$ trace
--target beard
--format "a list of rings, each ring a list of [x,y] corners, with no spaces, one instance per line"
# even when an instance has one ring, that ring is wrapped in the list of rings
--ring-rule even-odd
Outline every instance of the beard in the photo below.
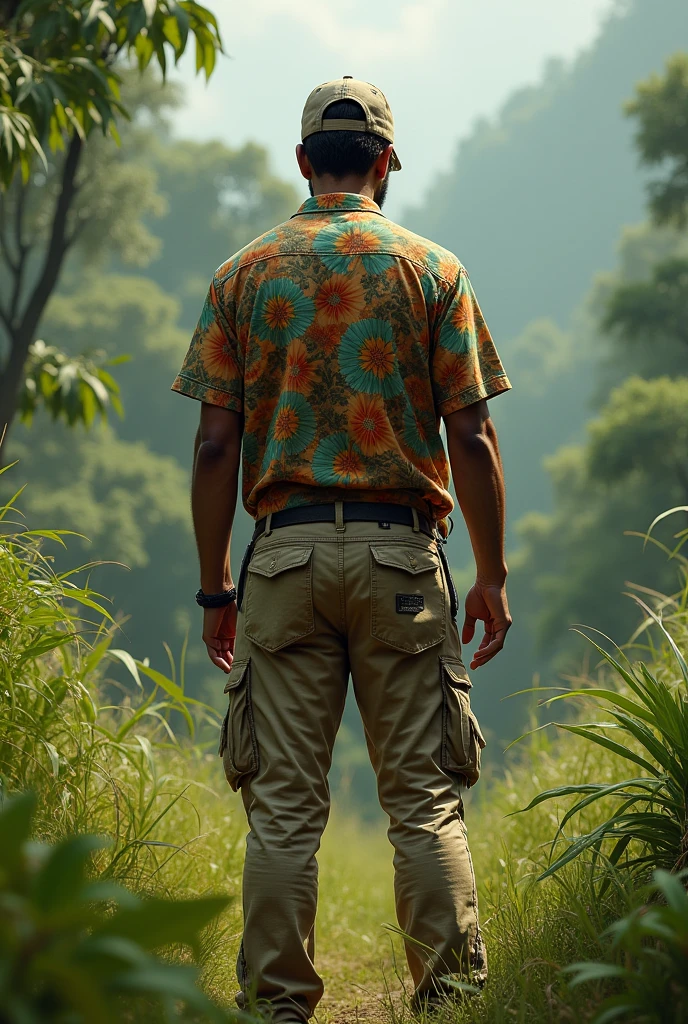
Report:
[[[374,200],[381,209],[384,204],[387,197],[389,186],[389,176],[390,172],[388,171],[384,179],[379,183],[374,192]],[[312,180],[308,179],[308,187],[311,198],[315,195]]]
[[[387,173],[375,190],[374,195],[374,200],[381,209],[386,201],[389,187],[389,178],[390,172],[389,169]]]

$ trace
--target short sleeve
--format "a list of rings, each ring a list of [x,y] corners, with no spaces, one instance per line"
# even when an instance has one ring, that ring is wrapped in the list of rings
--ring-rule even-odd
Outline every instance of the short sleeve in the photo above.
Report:
[[[443,416],[510,389],[511,385],[505,372],[465,270],[461,268],[454,285],[448,286],[446,294],[438,309],[433,328],[432,380],[435,403],[438,413]]]
[[[188,351],[178,375],[172,385],[172,390],[204,402],[240,413],[243,408],[243,384],[242,361],[237,341],[218,293],[218,289],[215,278],[210,286],[203,308]]]

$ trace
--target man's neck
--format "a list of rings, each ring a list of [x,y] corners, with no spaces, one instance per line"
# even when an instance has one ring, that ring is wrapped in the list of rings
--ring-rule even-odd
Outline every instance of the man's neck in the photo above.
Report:
[[[374,200],[375,186],[367,180],[356,176],[350,176],[339,179],[326,175],[319,178],[312,178],[313,192],[315,196],[334,193],[360,194]]]

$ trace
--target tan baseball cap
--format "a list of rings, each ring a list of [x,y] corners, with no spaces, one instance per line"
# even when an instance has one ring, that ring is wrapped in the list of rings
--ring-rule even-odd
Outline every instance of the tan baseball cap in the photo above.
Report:
[[[371,84],[355,79],[350,75],[343,78],[324,83],[313,90],[307,100],[303,111],[301,137],[303,141],[316,132],[336,130],[360,131],[378,135],[390,143],[394,143],[394,119],[389,105],[382,91]],[[329,119],[323,116],[329,105],[341,100],[350,100],[359,104],[365,115],[365,120]],[[401,164],[395,151],[393,151],[389,170],[396,171],[401,170]]]

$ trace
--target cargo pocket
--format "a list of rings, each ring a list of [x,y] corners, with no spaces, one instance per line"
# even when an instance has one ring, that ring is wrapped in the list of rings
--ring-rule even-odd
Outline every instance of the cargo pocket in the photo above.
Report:
[[[446,604],[444,580],[438,556],[433,550],[408,545],[371,545],[371,632],[373,637],[399,650],[417,653],[442,641],[446,633]]]
[[[480,774],[481,758],[481,751],[486,745],[476,718],[471,710],[469,693],[471,686],[463,663],[458,659],[440,658],[440,666],[443,697],[443,726],[441,760],[441,767],[449,773],[463,775],[468,788],[477,782]]]
[[[259,763],[257,743],[251,698],[250,660],[243,662],[233,661],[225,689],[229,696],[229,706],[222,725],[219,751],[228,783],[234,791],[238,790],[244,778],[256,771]]]
[[[312,561],[313,545],[283,545],[255,551],[248,566],[246,592],[244,604],[244,631],[246,636],[259,646],[269,651],[275,651],[314,632],[314,620],[312,590]]]

